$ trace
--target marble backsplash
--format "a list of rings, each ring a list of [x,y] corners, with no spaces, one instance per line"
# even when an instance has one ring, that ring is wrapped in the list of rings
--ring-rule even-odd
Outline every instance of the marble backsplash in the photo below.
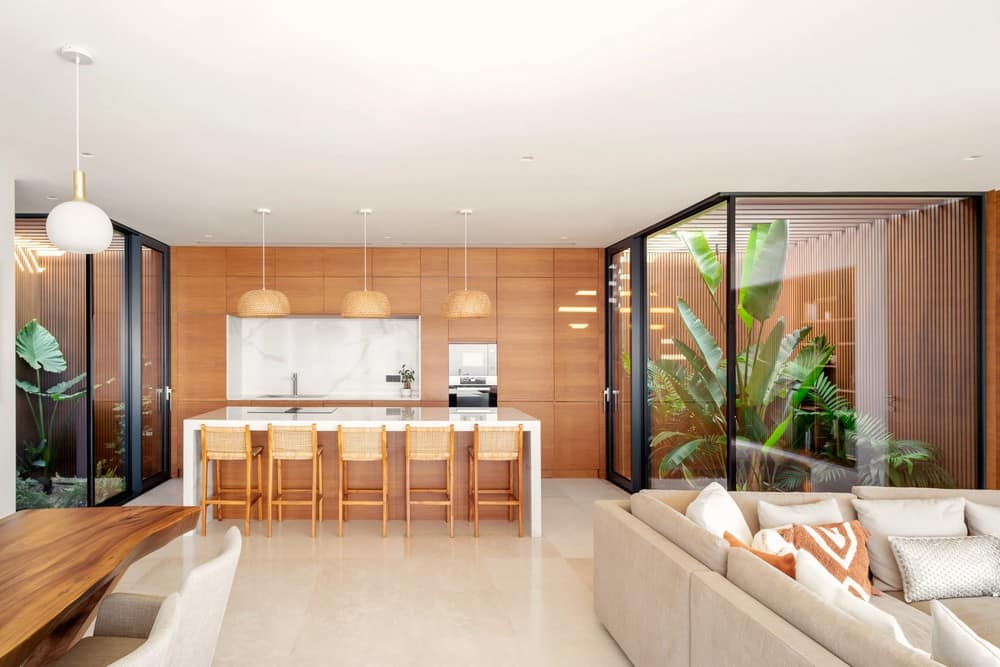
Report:
[[[292,394],[292,373],[298,373],[298,394],[331,398],[356,399],[399,397],[400,383],[386,383],[385,376],[396,373],[402,364],[419,371],[412,393],[419,396],[420,318],[358,319],[335,317],[292,317],[268,319],[229,316],[227,324],[227,391],[229,400],[255,398],[270,394]]]

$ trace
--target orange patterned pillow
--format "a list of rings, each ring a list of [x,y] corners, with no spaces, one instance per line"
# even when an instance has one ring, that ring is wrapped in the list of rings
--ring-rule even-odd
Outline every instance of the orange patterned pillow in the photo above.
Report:
[[[872,595],[872,589],[869,577],[869,557],[866,543],[869,533],[857,519],[847,522],[812,526],[806,525],[796,525],[779,530],[780,535],[797,549],[804,549],[812,555],[840,582],[851,592],[860,598],[867,601]]]
[[[791,553],[780,555],[773,554],[752,548],[744,543],[732,534],[726,531],[724,537],[731,547],[745,549],[760,558],[794,580],[796,576],[796,559],[795,554]]]

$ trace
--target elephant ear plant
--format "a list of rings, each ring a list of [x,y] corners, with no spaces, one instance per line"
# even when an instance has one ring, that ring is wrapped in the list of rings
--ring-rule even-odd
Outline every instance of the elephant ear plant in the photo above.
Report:
[[[37,439],[34,443],[25,441],[23,445],[23,467],[30,476],[39,475],[47,480],[52,478],[57,443],[53,440],[53,431],[58,410],[61,403],[78,399],[86,394],[86,389],[70,391],[84,380],[86,372],[43,389],[43,372],[54,374],[63,373],[67,368],[67,363],[57,340],[37,319],[32,319],[21,328],[15,339],[15,352],[35,373],[34,383],[19,379],[15,380],[16,386],[24,393],[36,431]]]
[[[735,357],[736,465],[738,489],[791,490],[805,486],[814,467],[822,468],[821,477],[833,478],[829,465],[838,465],[846,477],[846,468],[854,465],[837,442],[820,450],[821,461],[805,449],[801,434],[809,430],[809,412],[802,407],[832,392],[824,371],[835,350],[824,336],[810,337],[810,326],[788,331],[783,316],[771,322],[781,295],[788,248],[788,222],[783,219],[751,225],[742,263],[736,311],[741,328],[736,337],[747,344]],[[726,473],[727,427],[727,358],[709,328],[682,297],[677,299],[677,310],[691,344],[677,338],[672,341],[681,358],[649,361],[647,375],[654,434],[650,442],[651,469],[660,477],[682,476],[693,484],[695,477],[722,478]],[[856,429],[857,425],[875,426],[873,420],[855,414],[844,401],[836,405],[835,419],[821,419],[827,427],[835,420],[834,437],[846,427],[851,445],[882,455],[868,456],[869,461],[889,467],[882,481],[914,480],[914,466],[923,466],[930,478],[940,480],[943,472],[933,464],[933,445],[894,440],[884,428]],[[676,236],[684,244],[709,293],[716,331],[726,331],[726,323],[718,293],[724,277],[722,263],[701,231],[677,231]],[[861,478],[876,478],[872,471],[862,471]]]

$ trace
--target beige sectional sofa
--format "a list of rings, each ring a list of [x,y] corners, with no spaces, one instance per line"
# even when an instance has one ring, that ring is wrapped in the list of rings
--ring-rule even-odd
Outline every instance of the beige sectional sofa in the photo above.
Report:
[[[816,595],[747,551],[733,548],[686,518],[683,513],[699,492],[646,490],[623,501],[599,501],[594,508],[594,601],[598,617],[635,665],[853,665],[857,667],[893,665],[939,665],[924,654],[909,649],[819,599]],[[852,493],[731,493],[753,532],[758,531],[757,504],[760,500],[787,506],[834,498],[846,520],[856,519],[852,499],[900,499],[963,496],[979,504],[1000,505],[1000,491],[984,491],[855,487]],[[926,603],[905,604],[899,592],[872,598],[872,603],[897,618],[912,645],[924,651],[930,651],[931,622]],[[942,601],[986,640],[1000,644],[1000,598],[974,598]]]

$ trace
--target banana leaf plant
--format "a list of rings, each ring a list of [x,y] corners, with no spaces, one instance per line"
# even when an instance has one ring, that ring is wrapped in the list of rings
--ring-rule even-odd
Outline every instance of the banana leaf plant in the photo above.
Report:
[[[57,374],[67,371],[67,363],[57,340],[37,319],[32,319],[21,328],[15,339],[15,352],[34,372],[34,382],[15,378],[15,384],[25,395],[35,429],[37,438],[35,442],[25,441],[23,445],[23,468],[49,479],[53,476],[57,444],[53,437],[57,411],[60,404],[80,398],[86,394],[86,389],[72,390],[87,377],[84,373],[42,389],[42,372]]]
[[[793,443],[789,429],[798,410],[830,360],[834,349],[822,335],[808,340],[809,326],[787,331],[783,316],[770,323],[780,297],[788,247],[788,223],[783,219],[752,225],[743,257],[736,310],[747,345],[735,357],[737,437],[756,445],[738,463],[738,488],[774,488],[782,468],[781,451]],[[684,299],[678,297],[676,309],[690,342],[674,337],[674,345],[682,359],[651,360],[647,368],[650,401],[662,427],[650,440],[652,464],[662,478],[679,474],[691,481],[694,476],[724,477],[727,435],[726,410],[728,361],[710,329]],[[701,231],[677,231],[676,236],[687,249],[709,293],[719,330],[725,330],[725,318],[718,291],[724,280],[723,264]]]

